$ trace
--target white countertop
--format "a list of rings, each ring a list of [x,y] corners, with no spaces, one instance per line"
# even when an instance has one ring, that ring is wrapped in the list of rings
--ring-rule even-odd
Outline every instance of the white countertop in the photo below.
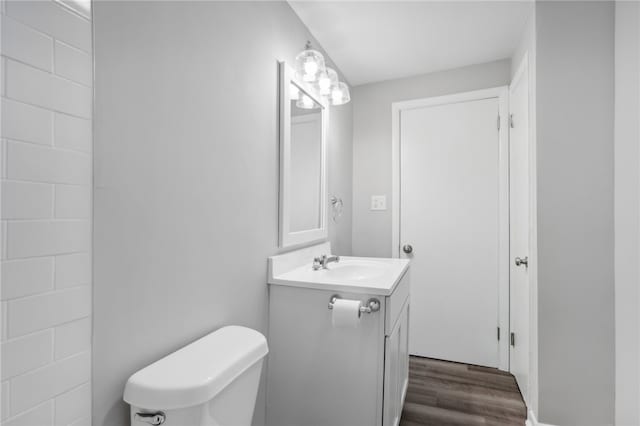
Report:
[[[339,263],[330,263],[326,269],[312,270],[313,257],[308,257],[309,261],[301,265],[295,265],[287,259],[282,258],[290,254],[270,257],[268,284],[281,285],[332,291],[380,295],[385,296],[391,295],[407,269],[410,263],[409,259],[360,257],[342,256]]]

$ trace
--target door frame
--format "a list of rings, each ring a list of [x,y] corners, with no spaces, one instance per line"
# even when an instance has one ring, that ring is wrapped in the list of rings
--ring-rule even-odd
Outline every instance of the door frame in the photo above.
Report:
[[[500,329],[498,369],[509,371],[509,254],[509,170],[508,121],[509,107],[508,103],[509,85],[480,90],[392,103],[392,178],[391,201],[392,233],[391,252],[393,258],[398,258],[400,254],[400,211],[401,191],[400,120],[402,111],[427,107],[494,98],[498,98],[499,108],[496,124],[499,128],[499,189],[500,195],[499,210],[501,219],[499,226],[499,270],[498,303],[499,308],[497,325]]]

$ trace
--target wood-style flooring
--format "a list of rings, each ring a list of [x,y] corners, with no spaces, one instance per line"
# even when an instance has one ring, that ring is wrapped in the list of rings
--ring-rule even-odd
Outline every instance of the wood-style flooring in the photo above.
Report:
[[[411,356],[410,360],[409,383],[400,426],[474,426],[478,425],[499,426],[524,426],[527,411],[514,377],[510,373],[491,368]]]

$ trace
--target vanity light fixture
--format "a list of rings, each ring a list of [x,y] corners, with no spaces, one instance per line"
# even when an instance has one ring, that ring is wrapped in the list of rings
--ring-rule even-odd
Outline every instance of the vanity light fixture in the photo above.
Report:
[[[298,77],[304,82],[309,84],[318,94],[326,99],[330,105],[335,106],[342,105],[350,102],[350,95],[349,88],[346,83],[339,81],[337,72],[333,69],[325,66],[325,60],[323,56],[319,51],[312,49],[310,41],[306,42],[305,49],[296,56],[296,62],[295,70]],[[291,99],[297,99],[296,105],[300,108],[307,109],[313,109],[318,107],[312,99],[302,93],[296,88],[296,90],[291,90]]]

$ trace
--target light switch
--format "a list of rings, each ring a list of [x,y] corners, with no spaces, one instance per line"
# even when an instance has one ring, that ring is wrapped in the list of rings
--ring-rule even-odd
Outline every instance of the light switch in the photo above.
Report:
[[[386,210],[386,195],[374,195],[372,196],[371,197],[371,205],[370,210],[375,211]]]

